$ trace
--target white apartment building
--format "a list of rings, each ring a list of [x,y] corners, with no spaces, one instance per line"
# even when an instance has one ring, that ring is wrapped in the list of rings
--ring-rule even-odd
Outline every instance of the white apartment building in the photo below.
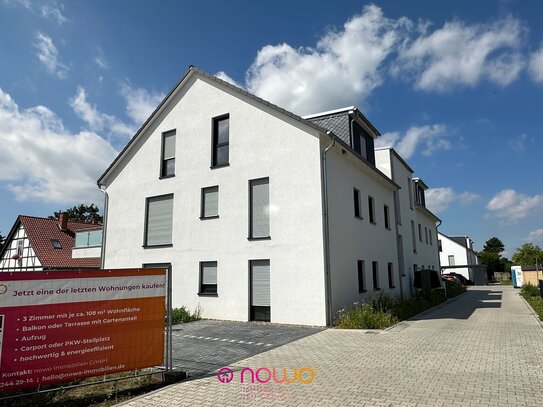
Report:
[[[468,267],[480,265],[480,260],[477,254],[473,249],[473,241],[467,236],[448,236],[440,232],[438,233],[439,244],[440,265],[444,267],[450,266],[454,267],[463,266],[467,267],[463,267],[446,269],[444,272],[454,272],[462,275],[466,278],[478,283],[482,283],[481,278],[486,276],[486,272],[480,268],[476,267]]]
[[[412,171],[393,149],[374,150],[373,141],[380,133],[355,107],[301,118],[194,67],[190,68],[97,182],[106,193],[102,268],[167,266],[172,268],[173,306],[201,307],[203,317],[228,320],[263,320],[280,323],[316,325],[330,325],[338,309],[379,294],[408,295],[411,291],[414,267],[438,268],[436,218],[424,205],[424,183],[411,177]]]

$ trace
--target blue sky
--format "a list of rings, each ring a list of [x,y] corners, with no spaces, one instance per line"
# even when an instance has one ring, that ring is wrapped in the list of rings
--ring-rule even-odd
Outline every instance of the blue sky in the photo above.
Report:
[[[449,235],[470,235],[478,249],[493,235],[503,240],[508,257],[526,240],[543,245],[543,203],[541,154],[543,150],[543,3],[535,1],[411,1],[262,2],[166,1],[50,1],[0,0],[0,233],[7,234],[18,214],[44,216],[81,202],[96,202],[101,208],[103,199],[95,184],[98,177],[191,63],[300,115],[356,104],[382,133],[380,145],[394,145],[429,186],[426,204],[444,220],[440,230]]]

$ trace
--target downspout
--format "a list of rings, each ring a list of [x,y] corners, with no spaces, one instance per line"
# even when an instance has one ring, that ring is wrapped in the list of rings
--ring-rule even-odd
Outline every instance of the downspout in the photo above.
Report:
[[[106,236],[107,235],[106,230],[107,232],[107,219],[108,209],[109,197],[107,191],[104,189],[102,189],[102,185],[99,184],[99,190],[104,193],[104,212],[102,230],[102,242],[101,253],[100,268],[104,269],[105,259]]]
[[[438,257],[440,273],[440,279],[442,275],[443,274],[443,270],[441,266],[440,260],[439,245],[439,233],[437,230],[441,225],[442,224],[442,220],[439,219],[438,221],[438,225],[436,227],[436,243],[438,253]],[[447,299],[447,291],[446,284],[447,283],[443,282],[444,289],[445,299]]]
[[[332,311],[331,290],[330,257],[330,245],[329,228],[328,205],[327,158],[327,152],[335,146],[336,139],[333,133],[327,130],[326,135],[330,136],[332,140],[330,144],[325,148],[322,154],[322,178],[323,200],[323,220],[324,242],[324,252],[325,274],[325,294],[326,322],[327,326],[331,326],[332,322]]]

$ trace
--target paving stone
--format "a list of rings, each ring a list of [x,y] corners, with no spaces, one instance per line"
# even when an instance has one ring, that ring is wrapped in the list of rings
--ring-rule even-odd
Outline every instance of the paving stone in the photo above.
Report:
[[[229,383],[220,383],[215,375],[172,385],[153,393],[152,397],[139,397],[124,404],[132,406],[278,405],[329,406],[539,406],[543,405],[541,391],[543,384],[543,328],[513,287],[504,286],[471,287],[467,293],[456,299],[388,330],[372,335],[359,331],[328,329],[230,364],[235,373],[235,379]],[[314,381],[308,384],[298,382],[292,383],[240,384],[239,375],[244,367],[255,369],[263,367],[292,370],[307,367],[315,371]]]

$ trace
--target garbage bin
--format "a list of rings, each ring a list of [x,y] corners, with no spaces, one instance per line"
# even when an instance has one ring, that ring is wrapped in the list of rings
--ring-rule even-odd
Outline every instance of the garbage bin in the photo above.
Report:
[[[539,287],[540,291],[540,295],[543,299],[543,280],[539,280]]]

